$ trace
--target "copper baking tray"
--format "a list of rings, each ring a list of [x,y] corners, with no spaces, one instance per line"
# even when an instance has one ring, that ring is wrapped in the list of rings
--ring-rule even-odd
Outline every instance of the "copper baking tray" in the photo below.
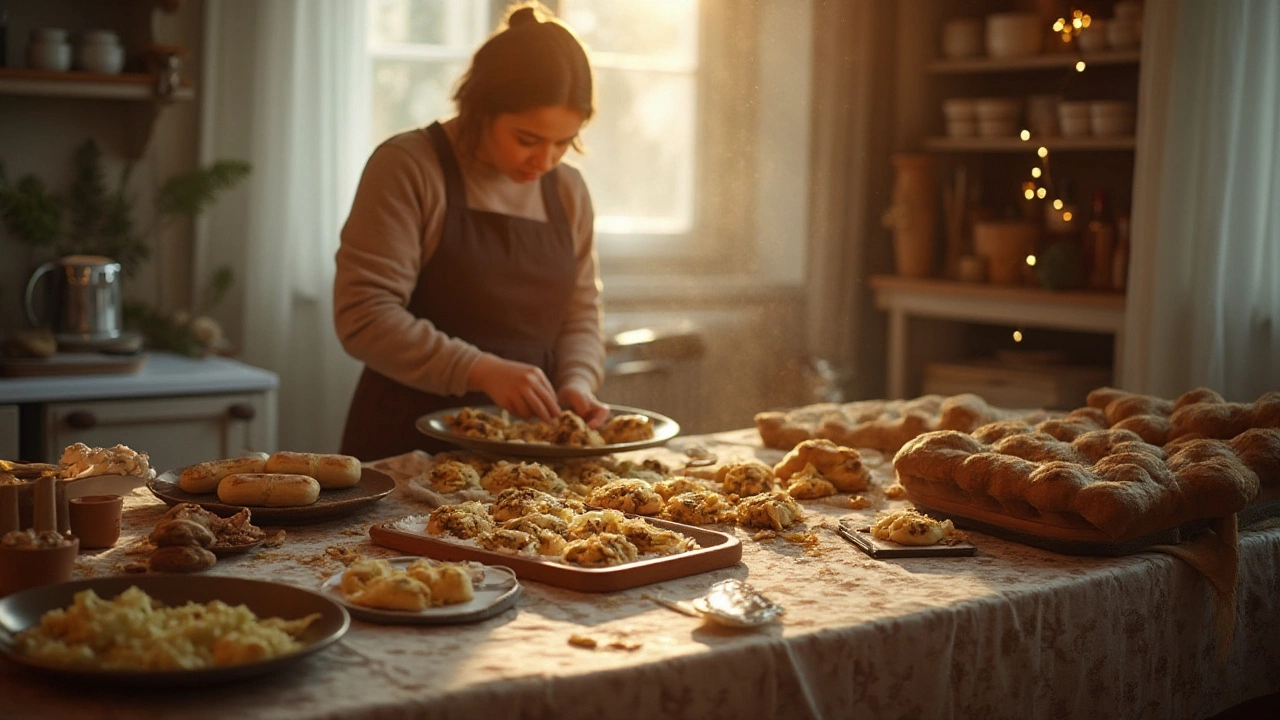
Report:
[[[540,582],[580,592],[612,592],[697,574],[734,565],[742,559],[742,545],[735,536],[722,532],[649,517],[643,518],[657,527],[674,531],[693,539],[700,547],[681,554],[643,559],[622,565],[604,568],[584,568],[538,557],[496,552],[425,534],[426,516],[411,517],[377,523],[370,528],[370,537],[375,544],[405,552],[447,561],[473,560],[490,565],[502,565],[512,569],[520,579]]]

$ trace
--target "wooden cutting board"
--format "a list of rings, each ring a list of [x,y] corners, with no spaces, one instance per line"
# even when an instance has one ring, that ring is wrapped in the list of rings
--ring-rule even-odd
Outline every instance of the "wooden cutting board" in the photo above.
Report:
[[[136,373],[144,367],[149,356],[145,353],[130,355],[118,355],[102,353],[87,352],[83,353],[59,353],[46,358],[0,358],[0,376],[11,377],[37,377]]]

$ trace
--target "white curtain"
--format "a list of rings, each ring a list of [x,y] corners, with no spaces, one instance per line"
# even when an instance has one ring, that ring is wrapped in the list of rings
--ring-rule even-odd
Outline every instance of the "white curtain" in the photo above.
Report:
[[[1131,389],[1170,397],[1197,386],[1212,387],[1230,400],[1251,401],[1266,391],[1280,389],[1280,45],[1274,40],[1280,25],[1280,3],[1273,0],[1237,0],[1218,2],[1166,0],[1146,3],[1138,152],[1135,170],[1134,232],[1126,339],[1123,348],[1123,383]]]
[[[868,268],[885,261],[885,250],[869,240],[884,237],[879,224],[884,178],[888,177],[890,134],[885,108],[891,75],[885,71],[893,36],[894,6],[874,0],[821,0],[814,4],[813,139],[810,211],[811,240],[806,285],[806,349],[812,361],[821,360],[830,376],[815,378],[815,399],[836,399],[832,386],[844,391],[845,399],[882,396],[884,372],[880,343],[866,343],[867,338],[883,332],[879,313],[869,304],[865,287],[855,281],[870,274]]]
[[[238,340],[241,360],[280,374],[278,400],[279,446],[296,451],[335,452],[359,366],[338,344],[332,323],[333,258],[363,163],[369,152],[368,60],[364,48],[365,3],[350,0],[210,0],[206,5],[205,67],[203,77],[202,155],[205,161],[234,157],[251,161],[254,171],[242,191],[215,208],[201,232],[197,250],[197,278],[220,265],[230,265],[237,274],[236,296],[221,310],[230,335]]]

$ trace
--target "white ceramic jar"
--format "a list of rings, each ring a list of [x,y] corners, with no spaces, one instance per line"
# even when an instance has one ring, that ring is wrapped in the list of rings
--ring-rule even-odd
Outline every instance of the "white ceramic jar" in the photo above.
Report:
[[[66,30],[59,28],[35,28],[31,32],[27,55],[29,68],[38,70],[64,72],[71,68],[71,48],[67,41]]]
[[[116,34],[108,30],[89,30],[84,33],[79,48],[79,67],[88,72],[107,74],[119,74],[124,67],[125,53]]]

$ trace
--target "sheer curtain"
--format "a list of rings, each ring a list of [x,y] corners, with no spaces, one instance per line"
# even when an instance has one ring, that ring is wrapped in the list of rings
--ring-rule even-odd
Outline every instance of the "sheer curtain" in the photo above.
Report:
[[[853,279],[869,276],[868,266],[884,260],[885,249],[868,245],[867,238],[882,238],[874,191],[888,174],[889,121],[882,108],[888,106],[889,74],[884,70],[893,38],[894,7],[876,0],[822,0],[814,4],[814,53],[811,191],[809,211],[811,234],[806,287],[806,349],[811,359],[824,361],[830,374],[825,384],[839,385],[852,399],[882,395],[882,353],[868,351],[864,340],[883,326],[878,313],[867,300],[864,287]]]
[[[200,234],[197,249],[197,278],[220,265],[230,265],[237,274],[236,295],[221,309],[231,337],[238,337],[241,360],[280,374],[278,401],[279,446],[293,450],[335,452],[359,365],[341,350],[332,323],[333,258],[363,163],[369,152],[368,62],[364,47],[365,3],[352,0],[210,0],[206,5],[206,34],[201,151],[204,158],[238,157],[253,163],[253,175],[243,189],[213,210]]]
[[[1230,400],[1249,401],[1280,386],[1280,47],[1274,40],[1280,24],[1280,4],[1271,0],[1208,1],[1146,3],[1139,137],[1143,138],[1136,158],[1133,253],[1130,274],[1128,330],[1123,348],[1123,382],[1131,389],[1171,397],[1196,386],[1212,387]]]

